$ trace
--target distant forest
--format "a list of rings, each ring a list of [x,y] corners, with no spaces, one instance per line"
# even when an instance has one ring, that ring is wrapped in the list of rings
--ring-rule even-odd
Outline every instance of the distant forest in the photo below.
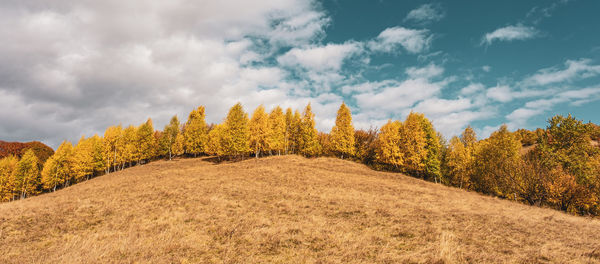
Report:
[[[520,129],[511,133],[504,124],[488,138],[479,140],[471,127],[467,127],[462,134],[447,141],[423,114],[411,112],[404,121],[390,120],[379,129],[354,130],[350,109],[343,102],[338,111],[335,124],[329,134],[315,130],[315,118],[309,103],[302,112],[276,107],[269,112],[261,105],[249,117],[239,102],[231,108],[223,123],[208,125],[205,121],[205,108],[201,106],[191,112],[183,125],[175,115],[162,131],[155,131],[151,118],[138,126],[112,126],[106,129],[103,136],[82,137],[76,145],[65,140],[55,151],[40,142],[20,143],[0,142],[0,201],[11,201],[57,190],[99,175],[110,173],[158,159],[171,159],[175,157],[194,157],[209,155],[216,159],[233,161],[251,157],[296,154],[308,157],[331,156],[360,162],[379,170],[400,172],[430,181],[533,205],[549,207],[575,214],[588,215],[600,215],[600,127],[592,123],[585,123],[571,116],[558,115],[549,119],[546,128],[533,131]]]

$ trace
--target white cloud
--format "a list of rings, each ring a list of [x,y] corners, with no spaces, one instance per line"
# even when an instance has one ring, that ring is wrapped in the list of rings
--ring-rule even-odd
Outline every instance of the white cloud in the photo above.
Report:
[[[484,90],[485,88],[485,86],[483,84],[479,83],[472,83],[468,85],[460,90],[460,94],[463,95],[472,95],[480,92]]]
[[[540,70],[535,74],[525,80],[525,85],[544,85],[563,82],[569,82],[574,80],[592,77],[600,74],[600,65],[592,65],[590,59],[582,59],[578,60],[568,60],[564,63],[566,68],[561,70],[556,67],[548,68]]]
[[[511,101],[514,97],[514,94],[512,90],[508,86],[504,85],[500,85],[487,89],[486,96],[492,99],[503,103]]]
[[[515,110],[506,116],[506,118],[509,122],[509,127],[515,129],[513,128],[523,127],[530,118],[551,110],[555,105],[563,103],[570,103],[574,105],[600,100],[600,87],[589,87],[581,89],[564,91],[554,95],[550,98],[539,99],[527,102],[524,106]]]
[[[519,25],[513,26],[508,26],[496,29],[495,31],[485,34],[481,41],[481,44],[485,44],[490,45],[495,41],[504,41],[523,40],[530,39],[535,37],[540,34],[535,28],[522,25]]]
[[[413,21],[419,23],[425,24],[426,23],[438,21],[445,17],[445,13],[440,4],[424,4],[409,12],[403,21]]]
[[[490,72],[491,70],[491,66],[487,65],[483,66],[482,65],[482,70],[485,72]]]
[[[432,63],[422,68],[412,67],[407,68],[406,71],[410,78],[425,78],[427,79],[435,77],[440,76],[444,73],[444,68],[443,68]]]
[[[409,29],[402,27],[392,27],[386,29],[379,34],[378,37],[373,40],[368,42],[368,46],[372,51],[383,52],[395,52],[400,46],[410,53],[419,53],[428,50],[432,40],[432,36],[427,29],[423,29],[421,30]]]
[[[373,109],[390,112],[402,110],[406,108],[411,107],[418,102],[431,97],[437,94],[442,89],[443,83],[433,83],[426,79],[419,78],[417,79],[410,79],[397,83],[390,83],[390,85],[378,91],[371,91],[354,95],[355,98],[358,105],[361,109]]]
[[[330,70],[339,71],[341,68],[344,60],[362,51],[361,50],[360,44],[355,42],[349,42],[342,44],[328,44],[324,46],[313,46],[305,48],[294,48],[278,58],[277,60],[279,64],[290,67],[301,66],[305,68],[317,71]]]
[[[412,109],[415,111],[420,112],[432,117],[441,115],[445,115],[450,113],[463,111],[468,109],[473,106],[471,100],[466,98],[461,98],[453,100],[444,99],[438,98],[431,98],[420,102]]]

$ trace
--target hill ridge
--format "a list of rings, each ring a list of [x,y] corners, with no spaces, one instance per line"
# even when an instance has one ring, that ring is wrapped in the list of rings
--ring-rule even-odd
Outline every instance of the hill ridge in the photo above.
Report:
[[[598,262],[599,235],[600,221],[566,214],[555,210],[530,206],[428,182],[396,173],[374,171],[364,165],[334,158],[306,158],[292,155],[252,159],[230,163],[213,163],[201,158],[154,162],[98,177],[58,191],[15,202],[0,204],[0,263],[38,263],[59,262],[80,263],[127,262],[247,262],[406,262],[429,263],[478,262],[496,263],[509,262]]]

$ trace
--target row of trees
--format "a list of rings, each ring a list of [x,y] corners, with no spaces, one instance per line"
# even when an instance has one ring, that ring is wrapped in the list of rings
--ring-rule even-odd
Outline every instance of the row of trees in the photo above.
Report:
[[[571,116],[556,116],[551,119],[547,128],[534,131],[522,129],[510,133],[505,125],[486,139],[479,141],[472,127],[467,127],[463,133],[447,142],[423,114],[411,112],[404,121],[389,121],[379,129],[355,130],[352,124],[351,110],[343,103],[339,108],[334,126],[328,134],[316,131],[314,116],[309,103],[302,112],[275,107],[268,113],[262,105],[256,108],[250,118],[239,102],[232,107],[221,124],[206,125],[204,107],[194,108],[183,125],[175,115],[162,131],[155,131],[151,119],[136,127],[114,126],[107,128],[103,136],[82,137],[74,147],[69,141],[63,142],[52,156],[42,163],[33,153],[26,152],[21,159],[11,156],[0,160],[0,199],[4,201],[27,197],[45,191],[52,191],[103,173],[108,173],[160,158],[169,158],[184,155],[188,156],[211,155],[223,159],[239,159],[250,156],[297,154],[309,157],[330,156],[359,161],[378,169],[402,172],[428,180],[527,203],[548,206],[575,213],[600,214],[600,150],[589,142],[600,137],[600,128],[592,123],[585,124]]]

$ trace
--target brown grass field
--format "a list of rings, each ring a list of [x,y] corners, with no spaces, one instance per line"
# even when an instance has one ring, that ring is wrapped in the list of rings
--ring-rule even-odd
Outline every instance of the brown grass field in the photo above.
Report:
[[[376,172],[363,165],[331,158],[306,159],[298,156],[281,156],[231,163],[215,164],[202,159],[185,159],[155,162],[100,177],[51,193],[16,202],[0,204],[0,263],[600,263],[600,220],[568,215],[555,210],[533,207],[444,186],[393,173]]]

